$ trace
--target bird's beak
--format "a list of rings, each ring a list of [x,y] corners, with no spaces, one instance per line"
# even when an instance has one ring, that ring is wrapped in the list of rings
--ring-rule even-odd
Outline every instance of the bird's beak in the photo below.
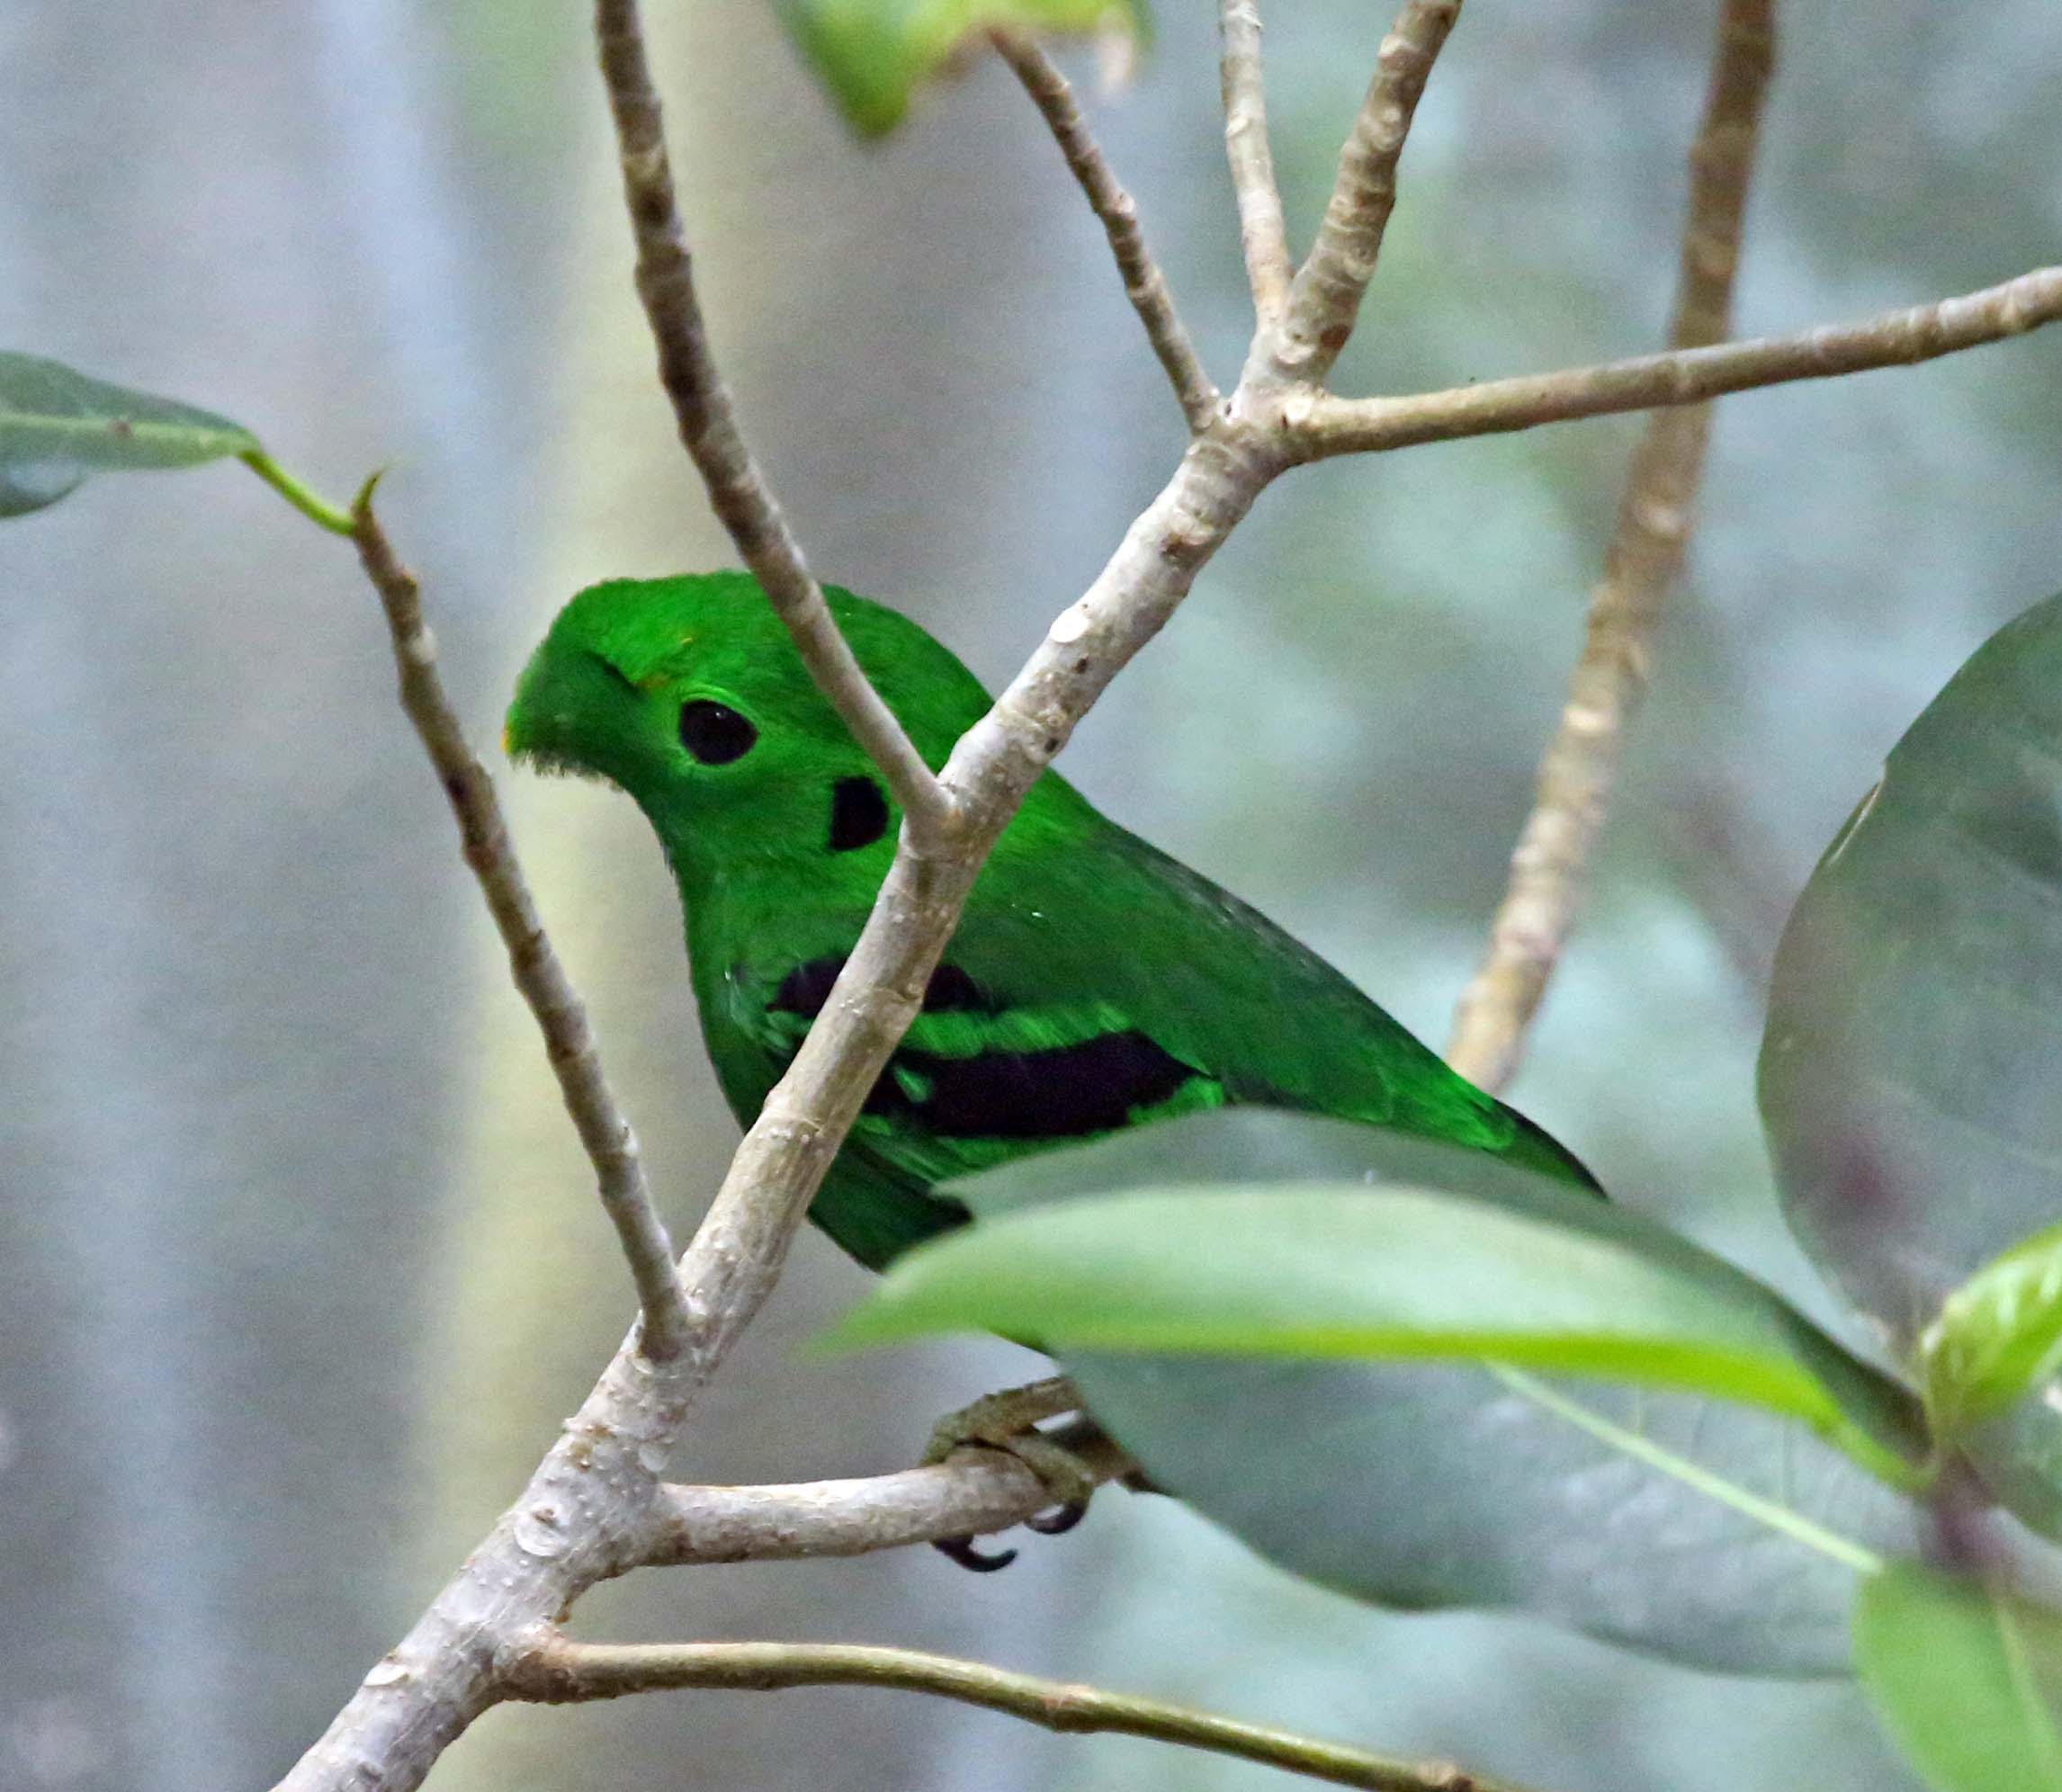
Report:
[[[630,767],[633,750],[625,745],[633,733],[639,694],[621,672],[599,656],[582,649],[569,650],[548,638],[524,669],[506,718],[501,744],[510,760],[542,772],[616,779]]]

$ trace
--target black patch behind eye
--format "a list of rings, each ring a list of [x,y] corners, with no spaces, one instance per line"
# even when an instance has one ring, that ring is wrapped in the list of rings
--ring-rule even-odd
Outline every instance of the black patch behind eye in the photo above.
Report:
[[[829,842],[829,848],[834,854],[868,846],[882,838],[888,827],[889,809],[884,794],[872,779],[864,775],[843,778],[833,786]]]

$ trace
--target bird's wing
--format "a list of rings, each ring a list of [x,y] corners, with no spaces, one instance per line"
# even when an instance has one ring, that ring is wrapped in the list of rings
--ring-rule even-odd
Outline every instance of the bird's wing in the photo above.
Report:
[[[916,1019],[870,1095],[845,1153],[875,1187],[892,1184],[909,1200],[927,1199],[933,1186],[1053,1145],[1093,1138],[1129,1124],[1243,1101],[1322,1113],[1481,1149],[1591,1187],[1594,1178],[1549,1136],[1460,1077],[1331,966],[1230,893],[1105,820],[1065,839],[1003,846],[978,883]],[[769,1088],[827,999],[843,955],[831,951],[749,980],[738,1019],[749,1011]]]
[[[1588,1184],[1588,1172],[1546,1134],[1459,1076],[1333,968],[1227,892],[1106,820],[1064,850],[1003,856],[977,886],[926,1004],[874,1095],[856,1137],[894,1165],[931,1182],[987,1166],[1045,1144],[1095,1136],[1125,1124],[1234,1102],[1265,1103],[1337,1116],[1490,1151]]]

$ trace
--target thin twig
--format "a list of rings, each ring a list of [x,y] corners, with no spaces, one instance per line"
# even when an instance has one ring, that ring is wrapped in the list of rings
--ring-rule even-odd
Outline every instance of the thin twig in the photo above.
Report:
[[[1278,378],[1322,383],[1351,333],[1361,300],[1374,273],[1385,228],[1395,202],[1397,165],[1433,63],[1457,18],[1462,0],[1408,0],[1379,49],[1376,72],[1341,153],[1335,184],[1310,255],[1294,280],[1280,328],[1269,346]]]
[[[677,212],[658,94],[651,81],[636,0],[596,0],[596,26],[599,56],[617,132],[625,198],[637,245],[636,285],[655,340],[660,379],[674,408],[680,437],[702,476],[713,507],[788,630],[817,685],[875,764],[919,838],[932,842],[948,837],[953,820],[950,801],[889,707],[873,687],[829,614],[823,595],[735,420],[730,392],[712,357],[694,283],[692,262]]]
[[[680,1351],[689,1323],[669,1237],[651,1199],[636,1137],[601,1067],[587,1013],[544,930],[508,836],[491,780],[467,741],[436,671],[435,639],[425,623],[417,583],[393,551],[372,509],[374,481],[369,481],[352,507],[353,536],[365,573],[378,592],[390,627],[403,707],[424,743],[459,824],[464,854],[508,952],[514,981],[536,1018],[568,1110],[596,1171],[600,1198],[630,1265],[643,1312],[641,1349],[660,1361]]]
[[[1920,363],[2033,330],[2062,318],[2062,265],[2039,268],[1992,288],[1840,326],[1823,327],[1791,336],[1750,340],[1402,397],[1345,399],[1328,394],[1292,394],[1284,402],[1284,419],[1306,460],[1516,431],[1595,416],[1695,403],[1749,389]]]
[[[991,31],[991,41],[1037,105],[1096,215],[1103,224],[1129,298],[1170,380],[1192,434],[1208,428],[1221,400],[1178,313],[1165,279],[1145,245],[1134,199],[1115,176],[1082,117],[1065,76],[1033,39],[1020,32],[999,27]]]
[[[1001,1713],[1061,1734],[1111,1733],[1143,1737],[1261,1763],[1319,1781],[1380,1792],[1522,1792],[1522,1788],[1447,1764],[1407,1761],[1149,1699],[1018,1673],[971,1661],[899,1648],[851,1644],[755,1643],[694,1643],[641,1645],[579,1644],[548,1630],[507,1664],[503,1681],[511,1698],[538,1702],[568,1704],[681,1688],[763,1691],[811,1685],[852,1685],[920,1691]]]
[[[1708,403],[1663,409],[1652,415],[1631,461],[1601,579],[1591,593],[1585,637],[1560,724],[1540,763],[1535,803],[1513,853],[1509,887],[1493,919],[1485,957],[1459,1002],[1448,1056],[1456,1068],[1485,1089],[1501,1089],[1516,1071],[1527,1033],[1569,936],[1623,757],[1629,724],[1646,687],[1654,634],[1668,593],[1678,578],[1694,523],[1712,415]],[[1670,337],[1672,349],[1694,349],[1722,342],[1730,332],[1734,288],[1764,94],[1776,61],[1774,0],[1723,0],[1705,109],[1690,157],[1690,184]]]
[[[670,1565],[845,1555],[1010,1529],[1053,1503],[1053,1495],[1024,1463],[1002,1451],[968,1448],[942,1463],[881,1475],[786,1485],[698,1486],[668,1483],[659,1490],[655,1528],[641,1565]],[[1089,1472],[1106,1481],[1129,1470],[1130,1461],[1095,1426],[1083,1421],[1051,1433]]]
[[[1272,326],[1281,316],[1287,300],[1294,264],[1287,243],[1283,205],[1274,171],[1267,121],[1259,0],[1224,0],[1220,12],[1222,92],[1226,146],[1241,228],[1242,246],[1258,319],[1263,327]]]

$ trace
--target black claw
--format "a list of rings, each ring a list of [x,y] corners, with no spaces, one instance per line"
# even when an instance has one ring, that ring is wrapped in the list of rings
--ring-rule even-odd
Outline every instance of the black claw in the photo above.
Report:
[[[962,1536],[932,1540],[932,1546],[961,1567],[970,1572],[983,1573],[998,1572],[1007,1567],[1017,1559],[1018,1552],[1013,1548],[990,1553],[977,1547],[972,1536]]]
[[[1035,1515],[1024,1520],[1026,1528],[1043,1535],[1056,1536],[1071,1531],[1081,1521],[1088,1509],[1088,1501],[1071,1501],[1046,1513]]]

